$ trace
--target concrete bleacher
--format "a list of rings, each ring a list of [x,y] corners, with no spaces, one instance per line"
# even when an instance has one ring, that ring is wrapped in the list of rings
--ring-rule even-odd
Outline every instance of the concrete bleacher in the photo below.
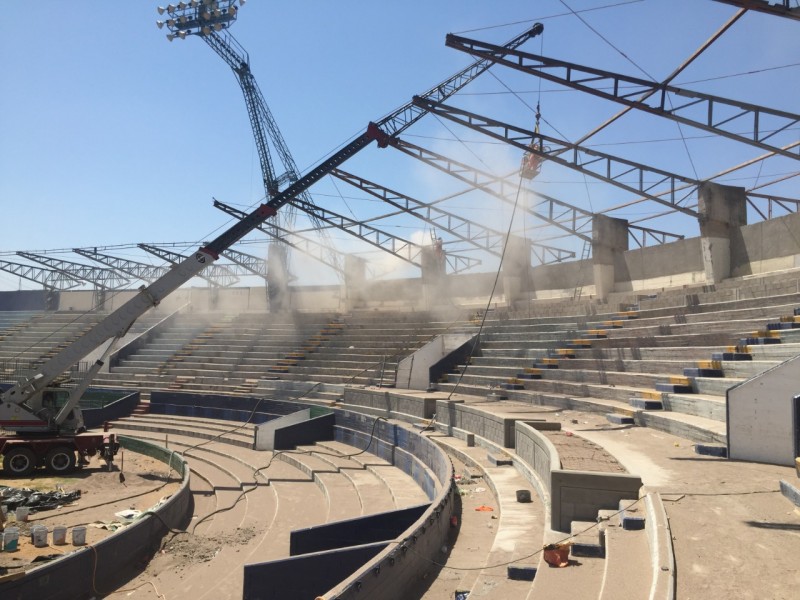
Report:
[[[800,329],[795,328],[793,311],[800,299],[796,294],[759,298],[757,307],[751,299],[713,301],[698,293],[691,307],[637,309],[594,314],[590,316],[515,317],[514,313],[488,316],[481,334],[480,353],[438,385],[442,391],[454,390],[457,381],[459,393],[483,396],[496,389],[509,398],[536,403],[551,403],[607,412],[616,423],[631,422],[646,411],[659,410],[660,414],[641,417],[652,426],[674,431],[697,441],[724,442],[725,392],[729,388],[780,363],[787,358],[800,353]]]

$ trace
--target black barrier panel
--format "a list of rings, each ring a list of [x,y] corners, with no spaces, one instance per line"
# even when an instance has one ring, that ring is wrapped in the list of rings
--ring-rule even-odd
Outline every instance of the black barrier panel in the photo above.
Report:
[[[0,291],[0,311],[41,311],[45,310],[47,293],[42,290],[22,290],[20,291]],[[57,300],[60,292],[54,291],[49,294],[56,299],[55,306],[58,306]]]
[[[102,426],[105,422],[119,419],[125,417],[130,416],[140,400],[140,395],[139,391],[131,393],[128,389],[128,394],[116,401],[110,403],[101,408],[90,408],[82,409],[83,418],[87,429],[98,428]]]
[[[169,404],[173,405],[205,407],[223,410],[227,409],[237,411],[252,411],[257,404],[259,413],[283,416],[311,406],[306,404],[271,400],[254,397],[237,397],[214,394],[200,394],[159,391],[153,391],[151,395],[151,409],[161,404]]]
[[[308,444],[312,444],[318,441],[329,441],[334,439],[333,429],[335,418],[332,413],[307,420],[302,422],[290,424],[275,430],[274,435],[274,442],[273,446],[275,450],[284,450],[293,449],[300,445]]]
[[[400,536],[429,508],[429,503],[408,508],[340,521],[293,531],[290,534],[290,555],[294,556],[391,540]]]
[[[244,566],[243,600],[267,600],[312,599],[320,596],[345,579],[387,547],[386,542],[370,545],[301,556],[287,559]]]

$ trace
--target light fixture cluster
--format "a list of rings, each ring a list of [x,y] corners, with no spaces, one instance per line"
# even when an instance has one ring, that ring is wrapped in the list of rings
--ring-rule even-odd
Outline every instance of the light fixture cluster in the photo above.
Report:
[[[181,2],[157,8],[159,15],[166,15],[167,19],[156,21],[157,27],[162,28],[166,25],[170,32],[166,37],[171,42],[176,38],[185,39],[187,35],[208,35],[213,31],[218,32],[229,27],[235,20],[240,7],[244,6],[246,0],[192,0],[188,2]]]

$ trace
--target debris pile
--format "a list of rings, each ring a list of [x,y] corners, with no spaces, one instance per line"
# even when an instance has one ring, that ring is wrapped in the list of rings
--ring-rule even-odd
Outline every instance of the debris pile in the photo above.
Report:
[[[6,506],[8,511],[13,511],[20,507],[27,507],[30,513],[34,513],[40,511],[51,510],[72,503],[81,497],[81,491],[77,490],[70,492],[65,492],[61,489],[50,492],[46,492],[24,488],[17,488],[0,486],[0,504]]]

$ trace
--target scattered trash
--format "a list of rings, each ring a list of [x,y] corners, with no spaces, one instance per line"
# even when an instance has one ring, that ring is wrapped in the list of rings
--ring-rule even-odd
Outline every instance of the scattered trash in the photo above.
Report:
[[[89,524],[89,526],[100,529],[104,529],[113,532],[125,526],[125,524],[121,522],[117,521],[110,521],[106,522],[100,521],[96,521]]]
[[[115,513],[115,515],[124,521],[131,522],[137,518],[141,515],[141,511],[132,509],[120,511]]]
[[[475,508],[475,511],[482,512],[492,512],[494,509],[491,507],[486,505],[482,505],[480,506]]]
[[[483,492],[486,491],[486,488],[482,487],[476,487],[474,491],[477,493]]]

